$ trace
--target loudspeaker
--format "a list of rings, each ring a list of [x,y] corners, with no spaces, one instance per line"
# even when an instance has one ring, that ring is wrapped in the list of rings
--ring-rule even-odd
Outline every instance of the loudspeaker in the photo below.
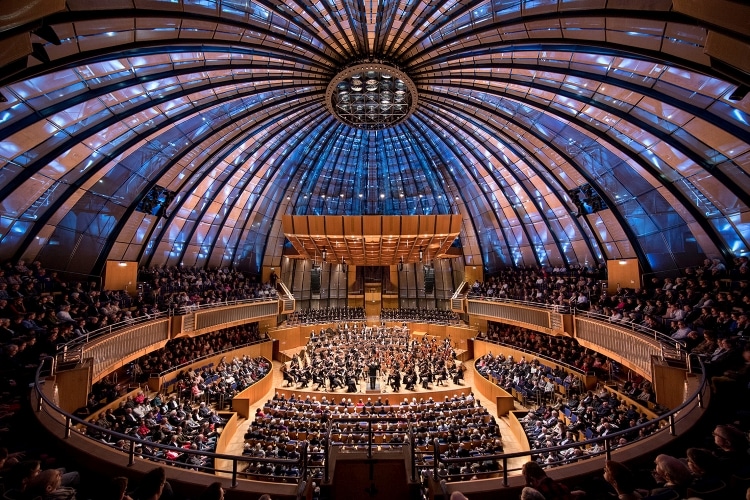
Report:
[[[313,267],[311,270],[311,293],[319,295],[321,287],[321,267]]]
[[[431,294],[434,292],[435,278],[435,272],[433,267],[424,267],[424,288],[425,294]]]

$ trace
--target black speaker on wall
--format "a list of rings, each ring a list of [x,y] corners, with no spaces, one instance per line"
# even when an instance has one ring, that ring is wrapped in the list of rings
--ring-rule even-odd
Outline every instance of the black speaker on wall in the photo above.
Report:
[[[434,292],[435,278],[435,272],[433,267],[429,266],[424,266],[424,288],[425,294],[431,294]]]
[[[321,267],[313,267],[311,270],[311,294],[320,294],[321,284]]]

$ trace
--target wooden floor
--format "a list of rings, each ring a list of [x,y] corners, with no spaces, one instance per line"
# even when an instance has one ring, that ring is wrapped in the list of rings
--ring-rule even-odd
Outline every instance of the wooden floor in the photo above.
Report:
[[[360,391],[356,393],[347,393],[344,388],[333,391],[337,400],[343,397],[349,398],[353,401],[381,396],[389,398],[391,403],[397,403],[406,398],[410,400],[414,397],[420,398],[420,395],[442,389],[453,390],[453,394],[460,395],[461,393],[468,394],[472,392],[473,382],[473,369],[464,371],[465,377],[463,385],[456,385],[449,381],[445,387],[435,387],[431,390],[426,390],[417,385],[417,391],[408,391],[403,388],[395,394],[388,386],[385,393],[368,393],[365,382],[360,384]],[[494,402],[490,402],[480,394],[474,392],[474,397],[482,403],[497,420],[503,440],[504,452],[510,453],[522,450],[519,444],[513,437],[508,424],[507,417],[497,418]],[[277,392],[289,398],[291,387],[287,389],[280,370],[281,362],[273,361],[274,368],[272,389],[251,408],[251,415],[268,400],[272,399]],[[241,421],[230,443],[227,453],[234,454],[242,454],[244,443],[244,435],[252,420]],[[331,395],[331,392],[314,391],[311,387],[306,389],[295,389],[295,393],[309,393],[311,397],[320,399],[323,395]],[[509,470],[520,468],[525,459],[517,459],[517,463],[513,460],[509,460]],[[283,352],[290,356],[304,349],[300,348],[292,351]],[[526,409],[516,401],[516,409],[521,410]],[[469,366],[474,363],[474,360],[468,360],[464,362]]]

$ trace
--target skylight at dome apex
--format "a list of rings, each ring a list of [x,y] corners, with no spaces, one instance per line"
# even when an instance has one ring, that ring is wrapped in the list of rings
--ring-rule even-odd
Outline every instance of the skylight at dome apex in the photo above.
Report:
[[[580,265],[637,257],[645,273],[663,273],[701,263],[705,259],[747,255],[750,241],[750,61],[750,7],[727,0],[696,2],[690,0],[456,1],[206,1],[107,0],[106,10],[92,0],[35,0],[22,9],[3,11],[0,106],[0,259],[40,260],[53,268],[85,274],[100,274],[107,260],[139,261],[142,265],[228,266],[252,272],[280,264],[284,247],[281,215],[415,215],[460,214],[464,221],[458,242],[466,265],[482,265],[488,273],[507,266]],[[347,68],[369,64],[392,68],[393,73],[379,69],[368,91],[365,73],[347,74]],[[408,113],[396,99],[396,79],[409,89]],[[360,99],[365,114],[351,115]]]

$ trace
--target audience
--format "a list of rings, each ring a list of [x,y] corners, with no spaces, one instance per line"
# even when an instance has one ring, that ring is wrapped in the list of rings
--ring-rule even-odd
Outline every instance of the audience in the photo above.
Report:
[[[364,308],[360,307],[353,308],[347,307],[327,307],[318,309],[308,309],[294,312],[288,315],[287,322],[290,326],[300,324],[305,325],[336,322],[363,321],[366,319]]]
[[[458,314],[450,310],[438,309],[412,308],[402,308],[392,309],[382,308],[380,317],[382,321],[406,321],[443,324],[460,322],[460,318]]]
[[[571,494],[569,488],[565,485],[550,478],[542,468],[535,461],[525,462],[522,468],[522,474],[526,481],[526,485],[535,489],[546,500],[571,500]]]
[[[614,490],[617,495],[618,500],[639,500],[643,498],[636,490],[637,483],[634,475],[627,466],[618,462],[611,460],[606,460],[604,470],[604,479]]]
[[[700,337],[704,330],[711,330],[719,337],[740,337],[744,343],[750,335],[750,290],[747,257],[735,258],[732,268],[728,272],[721,262],[700,268],[686,268],[682,276],[674,278],[653,278],[640,289],[618,288],[615,294],[607,294],[594,272],[578,270],[572,273],[566,270],[544,268],[506,269],[482,282],[475,281],[468,294],[468,298],[510,299],[570,308],[599,315],[612,321],[625,323],[634,328],[656,330],[683,342],[693,330]]]
[[[223,500],[224,496],[224,490],[222,486],[221,482],[213,482],[202,492],[198,500]]]
[[[742,257],[729,266],[713,258],[675,278],[654,278],[641,289],[621,289],[610,295],[600,288],[598,271],[586,269],[509,269],[472,286],[468,296],[521,300],[591,312],[624,324],[657,330],[684,343],[694,356],[706,358],[715,391],[735,394],[732,414],[743,425],[747,386],[750,291],[747,258]],[[14,265],[5,264],[0,271],[0,343],[3,347],[0,385],[5,397],[15,397],[24,392],[41,355],[52,354],[61,345],[118,322],[129,322],[163,311],[184,312],[191,308],[234,300],[273,298],[276,288],[230,270],[208,271],[178,268],[142,269],[138,296],[131,297],[124,291],[100,290],[96,282],[65,282],[36,262],[27,265],[21,261]],[[492,471],[493,466],[480,458],[502,449],[498,428],[471,396],[442,402],[414,401],[391,405],[385,400],[352,403],[356,414],[411,420],[417,424],[416,445],[424,446],[435,437],[447,446],[443,458],[478,456],[464,467],[445,467],[446,476],[467,479]],[[441,342],[406,344],[394,331],[383,347],[368,351],[365,330],[347,326],[314,337],[294,368],[319,367],[323,350],[338,347],[346,373],[351,369],[357,382],[367,380],[366,360],[377,359],[388,383],[413,373],[419,383],[429,372],[435,384],[441,363],[448,367],[456,354]],[[656,484],[640,483],[642,493],[708,491],[713,485],[729,487],[733,476],[748,474],[747,434],[733,425],[716,426],[711,447],[689,449],[682,460],[664,454],[656,457]],[[96,417],[104,429],[99,437],[106,441],[108,429],[119,429],[198,450],[211,448],[221,421],[209,405],[185,406],[157,394]],[[280,445],[294,440],[309,442],[312,464],[320,455],[323,428],[315,426],[322,416],[348,413],[350,403],[292,401],[279,396],[255,418],[247,454],[294,457],[299,448]],[[527,429],[537,434],[539,444],[575,442],[576,437],[560,423],[561,411],[582,412],[577,420],[599,435],[643,421],[638,411],[605,394],[579,394],[554,408],[549,399],[527,418]],[[491,322],[483,337],[542,354],[580,370],[613,375],[611,361],[571,342]],[[214,353],[258,338],[257,324],[211,333],[199,344],[185,338],[139,360],[132,369],[143,377],[173,369],[196,356]],[[194,386],[209,402],[214,383],[222,390],[257,380],[268,368],[266,360],[236,359],[205,371],[182,373],[180,390],[192,400]],[[61,470],[22,460],[5,466],[6,488],[43,498],[75,498],[76,488],[64,485]],[[478,360],[478,367],[497,380],[518,385],[523,381],[544,395],[549,381],[563,374],[536,362],[509,362],[499,356]],[[567,498],[566,487],[557,487],[542,470],[550,456],[523,466],[529,487],[522,494],[529,498]],[[290,322],[309,323],[355,322],[364,320],[363,309],[325,308],[292,314]],[[400,309],[383,311],[382,321],[452,322],[457,318],[451,311]],[[614,462],[606,463],[605,478],[621,498],[639,498],[631,476]],[[152,480],[143,479],[131,498],[164,498],[165,481],[162,473]],[[379,429],[385,445],[397,445],[406,438],[403,430],[384,421]],[[294,467],[268,470],[267,465],[252,461],[247,474],[294,476]],[[651,399],[654,390],[637,380],[627,385],[630,397]],[[360,447],[355,428],[340,428],[337,434],[344,446]],[[128,498],[127,485],[113,484],[116,498]],[[207,498],[222,498],[221,486],[205,493]],[[369,333],[379,344],[388,331]],[[150,457],[144,446],[138,455]],[[427,358],[424,372],[419,364]]]
[[[191,363],[200,358],[256,342],[268,336],[260,334],[258,321],[228,328],[205,334],[198,337],[184,337],[171,340],[162,348],[143,356],[136,361],[142,380],[147,380],[151,374],[159,374],[176,369],[180,366]]]

